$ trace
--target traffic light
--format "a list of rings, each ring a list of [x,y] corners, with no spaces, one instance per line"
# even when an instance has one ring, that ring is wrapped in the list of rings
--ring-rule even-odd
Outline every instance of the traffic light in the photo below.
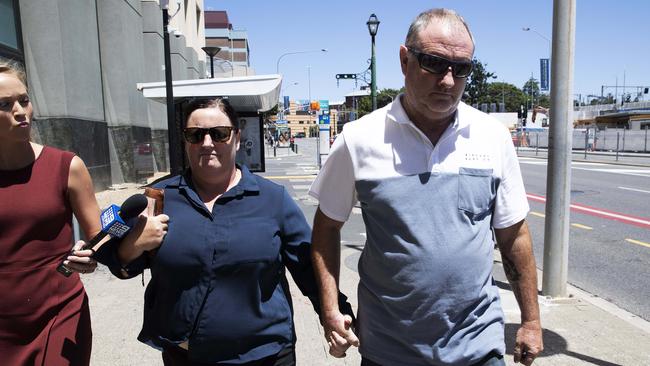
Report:
[[[357,75],[355,74],[336,74],[336,79],[355,79],[356,81]]]

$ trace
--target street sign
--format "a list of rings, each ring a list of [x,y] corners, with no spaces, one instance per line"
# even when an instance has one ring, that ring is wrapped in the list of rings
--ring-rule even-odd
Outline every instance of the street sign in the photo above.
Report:
[[[329,101],[327,100],[319,100],[320,106],[320,111],[325,114],[329,114]]]
[[[318,117],[319,121],[318,122],[319,125],[329,125],[330,123],[330,115],[328,114],[320,114]]]

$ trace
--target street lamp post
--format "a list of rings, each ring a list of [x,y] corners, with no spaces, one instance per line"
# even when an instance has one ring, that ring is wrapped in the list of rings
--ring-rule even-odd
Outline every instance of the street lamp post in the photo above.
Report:
[[[214,58],[216,55],[221,49],[220,47],[212,46],[204,46],[206,47],[202,47],[202,49],[210,58],[210,64],[211,78],[214,78]]]
[[[279,74],[279,68],[280,62],[282,58],[288,55],[299,54],[307,53],[320,52],[327,52],[327,49],[323,49],[325,48],[318,50],[298,51],[285,53],[278,57],[276,64],[276,74]]]
[[[373,111],[377,109],[377,99],[376,76],[376,70],[375,47],[375,37],[377,33],[380,22],[374,12],[369,18],[366,24],[367,24],[368,29],[371,36],[371,89],[372,109]]]
[[[534,29],[533,29],[529,27],[523,27],[522,30],[526,32],[527,32],[531,31],[537,35],[541,38],[547,41],[548,45],[549,63],[552,55],[552,42],[550,39]],[[540,83],[541,81],[542,76],[540,71]],[[550,75],[547,76],[550,78]]]
[[[294,86],[299,84],[298,82],[294,82],[281,89],[280,97],[283,98],[284,94],[284,91],[288,89],[289,87]],[[284,105],[283,105],[279,113],[279,119],[283,120],[285,115],[285,111],[289,108],[285,108]],[[283,103],[283,99],[279,102]]]
[[[164,55],[165,75],[166,97],[167,119],[169,151],[170,175],[181,174],[183,167],[183,162],[180,137],[180,132],[175,122],[176,118],[175,113],[175,107],[173,97],[172,74],[171,57],[169,31],[169,19],[175,15],[169,16],[169,0],[161,0],[160,5],[162,11],[163,33]]]
[[[523,27],[522,30],[527,32],[530,31],[534,32],[536,34],[540,37],[544,39],[548,42],[549,52],[550,55],[551,51],[551,43],[552,43],[550,39],[534,29],[533,29],[529,27]]]

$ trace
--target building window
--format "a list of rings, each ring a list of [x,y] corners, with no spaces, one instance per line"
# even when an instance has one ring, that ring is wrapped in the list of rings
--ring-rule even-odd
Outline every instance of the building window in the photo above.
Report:
[[[1,56],[21,61],[23,60],[22,47],[22,42],[20,28],[18,0],[0,0],[0,56]]]

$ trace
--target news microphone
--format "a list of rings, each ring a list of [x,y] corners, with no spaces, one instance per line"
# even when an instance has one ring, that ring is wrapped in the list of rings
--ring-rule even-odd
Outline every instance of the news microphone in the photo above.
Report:
[[[100,232],[82,246],[79,250],[85,250],[93,247],[108,235],[118,238],[122,237],[131,229],[125,222],[135,217],[147,207],[148,201],[145,195],[141,194],[135,194],[125,200],[121,207],[115,205],[111,205],[102,212],[100,216],[100,220],[102,228]],[[57,271],[68,277],[74,272],[67,267],[62,263],[57,267]]]

